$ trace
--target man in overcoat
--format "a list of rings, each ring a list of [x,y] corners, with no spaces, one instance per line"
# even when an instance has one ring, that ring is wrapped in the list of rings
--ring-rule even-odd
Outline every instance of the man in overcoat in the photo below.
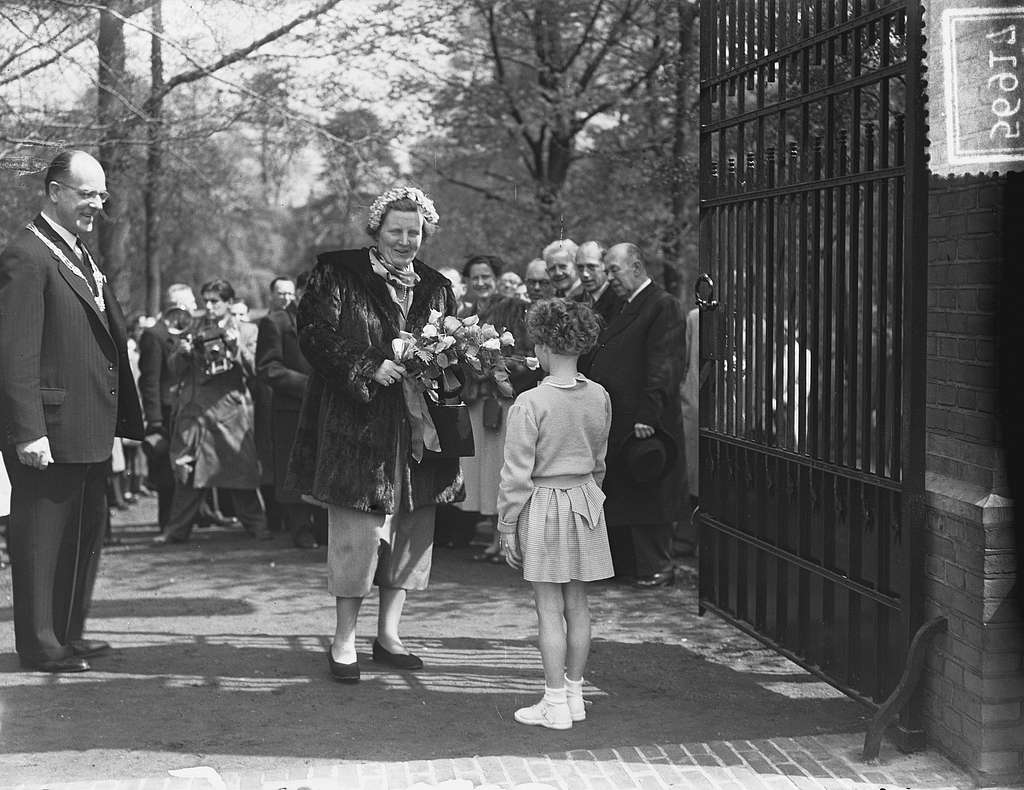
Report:
[[[272,308],[259,324],[256,358],[257,375],[272,390],[270,444],[277,500],[285,527],[289,532],[296,548],[316,548],[326,532],[326,514],[323,509],[303,502],[299,494],[286,488],[287,463],[298,426],[299,412],[312,368],[299,348],[297,325],[296,283],[288,277],[277,277],[271,282]],[[314,522],[323,522],[322,528],[314,526]]]
[[[44,176],[45,194],[41,213],[16,235],[0,256],[0,447],[13,486],[8,541],[11,559],[16,650],[23,667],[48,672],[88,671],[89,658],[109,650],[108,643],[83,637],[107,517],[106,478],[115,436],[143,439],[143,423],[139,397],[128,360],[125,322],[121,308],[81,235],[90,231],[107,198],[105,174],[98,160],[83,151],[65,151],[56,156]]]
[[[610,247],[604,258],[609,284],[624,301],[621,311],[612,316],[591,353],[580,362],[583,373],[609,390],[612,406],[612,419],[608,447],[608,469],[604,485],[607,497],[605,508],[616,575],[634,576],[634,585],[645,589],[674,583],[670,551],[674,520],[679,510],[678,496],[681,486],[676,469],[670,468],[658,480],[636,483],[627,463],[627,446],[631,441],[651,439],[656,433],[678,447],[682,440],[681,411],[678,393],[682,373],[681,352],[684,342],[684,321],[678,301],[649,278],[641,250],[635,244],[625,243]]]
[[[143,330],[139,340],[139,385],[146,427],[147,464],[150,483],[156,490],[158,501],[158,526],[161,530],[166,525],[174,489],[174,480],[168,449],[176,378],[170,366],[169,359],[176,339],[168,324],[175,312],[182,311],[192,314],[197,310],[196,298],[191,287],[183,283],[174,283],[166,288],[163,312],[154,325]]]
[[[169,451],[175,475],[175,487],[167,523],[155,544],[182,543],[187,541],[208,489],[215,488],[229,493],[239,521],[250,535],[262,540],[271,539],[262,502],[259,496],[260,466],[255,445],[252,398],[246,383],[255,375],[256,326],[237,320],[229,310],[235,292],[230,283],[221,278],[202,285],[201,296],[205,309],[204,321],[191,333],[180,337],[170,359],[178,384]]]

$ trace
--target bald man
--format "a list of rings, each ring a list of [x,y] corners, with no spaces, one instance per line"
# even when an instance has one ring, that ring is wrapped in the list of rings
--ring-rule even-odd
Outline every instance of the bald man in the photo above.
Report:
[[[606,477],[603,488],[606,495],[605,510],[616,576],[633,577],[635,586],[643,589],[668,586],[675,582],[671,555],[672,523],[680,509],[681,463],[667,464],[660,479],[637,481],[627,461],[627,449],[632,441],[652,439],[673,445],[676,453],[681,449],[682,421],[679,387],[682,375],[682,349],[684,345],[684,321],[679,303],[648,276],[643,254],[637,245],[626,243],[611,246],[604,258],[610,286],[625,303],[604,328],[594,349],[581,362],[581,372],[606,388],[611,398],[612,420],[608,445]]]
[[[125,320],[119,305],[81,234],[89,233],[107,198],[104,170],[96,159],[81,150],[59,153],[45,172],[42,210],[0,254],[0,448],[13,485],[8,540],[12,569],[15,642],[22,667],[47,672],[78,672],[90,669],[89,659],[109,650],[109,644],[83,636],[107,516],[106,477],[115,436],[143,439],[142,410],[127,355]]]

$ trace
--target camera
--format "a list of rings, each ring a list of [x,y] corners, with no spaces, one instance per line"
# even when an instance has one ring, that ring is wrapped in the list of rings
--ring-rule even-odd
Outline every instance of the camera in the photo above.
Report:
[[[200,366],[206,375],[213,375],[230,370],[235,364],[235,353],[237,349],[237,341],[229,335],[227,330],[211,320],[197,317],[184,308],[174,307],[164,312],[162,318],[170,334],[176,341],[188,348],[196,364]]]
[[[233,356],[237,344],[227,334],[224,328],[215,324],[201,326],[192,336],[193,352],[204,364],[204,372],[211,375],[229,370],[234,365]]]

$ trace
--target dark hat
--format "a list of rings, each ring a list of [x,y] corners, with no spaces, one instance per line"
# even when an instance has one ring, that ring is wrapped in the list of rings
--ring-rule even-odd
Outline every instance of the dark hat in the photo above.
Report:
[[[153,432],[146,436],[142,444],[142,450],[147,459],[156,459],[166,455],[169,449],[169,444],[168,439],[161,433]]]
[[[678,447],[673,437],[659,427],[655,427],[654,435],[643,439],[636,437],[632,430],[620,446],[618,454],[623,469],[632,482],[639,484],[648,484],[662,479],[674,468],[678,455]]]

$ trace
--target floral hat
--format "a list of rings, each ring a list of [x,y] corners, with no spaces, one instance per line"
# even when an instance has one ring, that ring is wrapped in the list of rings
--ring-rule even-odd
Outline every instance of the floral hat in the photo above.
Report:
[[[407,186],[399,186],[388,190],[375,199],[370,209],[367,221],[367,229],[373,235],[380,229],[385,211],[390,204],[398,200],[405,198],[412,200],[418,206],[427,225],[436,226],[439,221],[439,216],[432,200],[421,190],[415,187]]]

